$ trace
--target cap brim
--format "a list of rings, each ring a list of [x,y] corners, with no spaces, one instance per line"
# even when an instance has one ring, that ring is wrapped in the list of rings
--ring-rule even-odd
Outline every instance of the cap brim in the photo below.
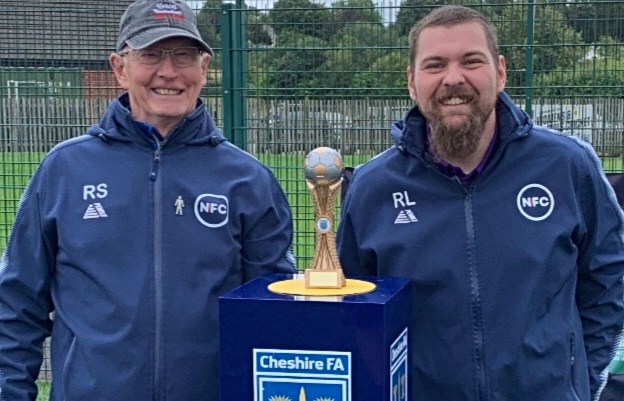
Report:
[[[162,40],[174,37],[186,37],[195,40],[204,51],[213,56],[214,53],[210,46],[201,39],[185,30],[168,27],[166,28],[156,28],[145,31],[133,36],[131,39],[126,40],[127,45],[134,49],[143,49],[152,45]]]

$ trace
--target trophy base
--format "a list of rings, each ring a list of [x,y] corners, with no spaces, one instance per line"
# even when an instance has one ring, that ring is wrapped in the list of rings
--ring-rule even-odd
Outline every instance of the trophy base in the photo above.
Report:
[[[296,279],[278,281],[271,284],[267,287],[269,291],[279,294],[286,295],[320,297],[343,296],[348,295],[357,295],[371,292],[375,290],[376,285],[370,282],[366,281],[350,279],[345,279],[345,287],[335,288],[306,288],[304,277]]]
[[[346,285],[342,269],[329,269],[327,270],[305,269],[305,284],[306,288],[340,288]]]

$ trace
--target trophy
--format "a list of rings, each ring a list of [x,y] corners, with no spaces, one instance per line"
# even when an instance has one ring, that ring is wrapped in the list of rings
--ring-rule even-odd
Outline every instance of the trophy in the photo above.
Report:
[[[331,296],[338,297],[367,293],[373,291],[377,285],[369,281],[345,278],[337,256],[334,231],[334,213],[336,205],[336,199],[340,191],[344,166],[341,156],[336,150],[326,147],[319,147],[312,150],[305,158],[304,169],[306,183],[313,200],[315,220],[315,252],[311,266],[305,270],[303,274],[296,274],[294,279],[274,282],[267,286],[269,290],[276,293],[307,297],[322,297],[329,301]]]
[[[334,213],[336,197],[340,189],[344,167],[342,159],[339,153],[333,149],[326,147],[318,147],[310,152],[306,157],[304,167],[306,182],[313,200],[315,216],[315,251],[312,266],[305,270],[305,288],[339,288],[344,287],[346,283],[337,255],[334,233]]]

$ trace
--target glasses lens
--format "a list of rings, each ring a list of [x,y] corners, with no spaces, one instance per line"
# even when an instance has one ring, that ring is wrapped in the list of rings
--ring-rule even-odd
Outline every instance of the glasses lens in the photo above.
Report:
[[[143,49],[138,51],[137,52],[138,58],[140,62],[147,65],[151,65],[159,63],[161,59],[161,55],[162,51],[159,49]]]
[[[174,62],[178,65],[184,66],[193,64],[197,61],[197,57],[199,53],[198,49],[193,47],[184,47],[171,50],[173,56]]]
[[[134,50],[138,58],[139,62],[145,65],[154,65],[158,64],[163,60],[166,53],[170,53],[172,57],[174,64],[178,66],[188,66],[195,63],[199,54],[199,50],[194,47],[182,47],[168,50],[157,48]]]

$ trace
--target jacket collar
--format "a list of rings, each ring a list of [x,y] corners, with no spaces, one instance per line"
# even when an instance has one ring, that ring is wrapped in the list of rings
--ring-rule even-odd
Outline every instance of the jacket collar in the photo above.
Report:
[[[86,133],[90,135],[121,141],[131,141],[140,146],[146,146],[153,149],[156,144],[155,138],[147,133],[132,117],[129,107],[128,93],[126,92],[114,99],[102,117],[99,124],[92,126]],[[176,147],[185,144],[199,144],[210,143],[214,145],[226,140],[206,111],[202,100],[198,99],[196,109],[184,119],[165,139],[162,143],[162,148]]]

